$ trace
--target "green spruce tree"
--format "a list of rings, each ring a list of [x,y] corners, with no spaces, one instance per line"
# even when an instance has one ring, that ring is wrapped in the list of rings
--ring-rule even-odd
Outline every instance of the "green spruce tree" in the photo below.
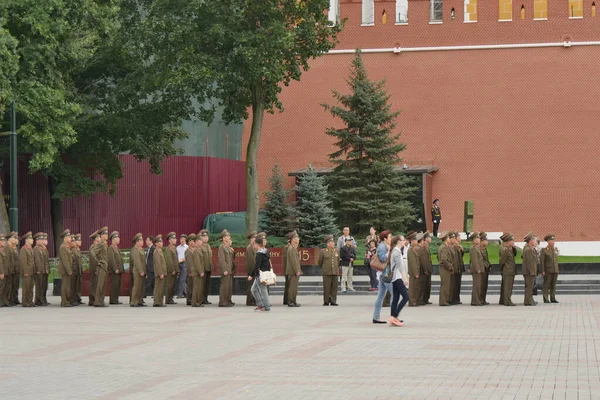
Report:
[[[265,219],[261,227],[271,236],[285,237],[293,228],[294,224],[294,210],[291,204],[287,202],[289,196],[292,191],[284,189],[284,178],[279,167],[276,163],[272,170],[272,175],[269,180],[270,186],[270,191],[265,193],[267,199],[265,205]]]
[[[303,247],[317,247],[323,244],[323,239],[330,234],[335,234],[338,230],[327,186],[324,177],[318,176],[314,168],[309,166],[309,171],[301,177],[299,184],[296,189],[297,191],[296,214],[298,219],[298,232]]]
[[[357,51],[347,82],[351,90],[351,94],[342,94],[333,90],[333,95],[340,105],[333,106],[323,105],[333,116],[341,119],[345,126],[340,129],[328,128],[326,134],[337,139],[335,144],[339,149],[328,156],[336,166],[329,179],[333,202],[340,224],[353,227],[359,231],[364,232],[374,225],[378,230],[387,229],[404,231],[415,217],[416,211],[408,199],[415,193],[416,188],[411,178],[402,173],[400,153],[407,147],[399,141],[400,135],[396,129],[396,120],[400,113],[392,110],[389,101],[390,97],[384,89],[385,81],[371,82],[362,61],[360,51]]]

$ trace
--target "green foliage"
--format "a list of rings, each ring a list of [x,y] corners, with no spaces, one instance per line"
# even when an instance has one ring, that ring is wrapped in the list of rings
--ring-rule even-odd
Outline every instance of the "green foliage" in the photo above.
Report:
[[[6,23],[6,19],[0,16],[0,116],[4,113],[5,108],[12,99],[12,84],[18,69],[18,58],[16,52],[17,41],[4,27]]]
[[[272,174],[269,180],[270,186],[270,191],[265,193],[267,199],[264,207],[265,217],[262,223],[261,231],[262,229],[269,235],[284,237],[293,229],[294,219],[293,221],[294,209],[290,203],[286,200],[290,197],[291,190],[285,190],[284,185],[284,179],[279,167],[276,163],[272,170]]]
[[[333,116],[342,120],[345,126],[340,129],[328,128],[326,134],[336,139],[335,144],[339,149],[328,156],[336,166],[329,178],[329,183],[332,190],[333,204],[338,216],[340,224],[354,227],[359,231],[366,231],[372,225],[379,231],[386,229],[403,231],[414,218],[416,211],[408,200],[416,190],[407,176],[396,168],[402,161],[399,154],[407,147],[398,141],[400,134],[395,132],[397,118],[400,112],[391,112],[390,97],[384,89],[385,81],[373,82],[369,79],[358,50],[347,82],[351,90],[351,94],[342,94],[333,90],[333,95],[340,105],[335,106],[323,105]]]
[[[318,247],[322,245],[325,237],[330,234],[334,234],[338,231],[328,191],[328,187],[325,183],[325,178],[317,175],[313,168],[309,166],[309,171],[301,177],[297,190],[298,199],[295,209],[298,221],[298,233],[301,239],[301,245],[304,247]]]

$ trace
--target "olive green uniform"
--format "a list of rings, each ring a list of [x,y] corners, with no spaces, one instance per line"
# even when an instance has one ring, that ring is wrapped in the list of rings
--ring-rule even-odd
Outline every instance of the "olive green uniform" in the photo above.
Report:
[[[204,243],[199,249],[200,253],[200,257],[202,257],[202,264],[204,268],[204,282],[202,290],[203,304],[211,304],[208,300],[208,296],[210,295],[211,282],[212,266],[212,260],[213,254],[212,249],[208,243]]]
[[[8,253],[5,247],[0,253],[0,276],[0,294],[0,307],[5,307],[9,306],[8,293],[10,287],[7,283],[9,276],[9,264],[7,255]]]
[[[193,297],[194,280],[195,276],[194,274],[196,262],[196,251],[199,251],[199,249],[193,248],[188,247],[185,252],[185,256],[188,276],[186,279],[186,305],[192,305]]]
[[[439,306],[446,306],[450,305],[450,300],[452,277],[453,272],[454,254],[452,247],[444,243],[438,248],[438,259],[440,279]]]
[[[165,255],[165,259],[167,271],[166,288],[166,304],[176,304],[173,298],[174,286],[177,281],[177,277],[180,271],[179,262],[175,245],[170,245],[166,247]]]
[[[485,268],[482,250],[479,246],[473,245],[470,250],[470,267],[472,275],[472,293],[471,306],[479,306],[484,305],[481,298],[483,281],[484,280]]]
[[[162,249],[155,248],[153,255],[154,279],[154,289],[153,294],[154,306],[160,306],[164,305],[165,285],[165,280],[164,278],[167,274],[167,269],[166,265],[165,256]],[[160,276],[163,275],[163,278]]]
[[[202,249],[194,249],[194,251],[190,254],[192,261],[191,265],[188,265],[188,271],[191,271],[192,275],[193,282],[192,287],[192,292],[191,305],[194,307],[199,307],[203,306],[204,290],[205,284],[204,277],[201,275],[206,272],[204,272],[204,259],[202,256]]]
[[[506,246],[502,245],[500,252],[499,264],[502,275],[502,295],[500,300],[502,305],[509,306],[515,305],[512,301],[512,295],[514,282],[514,278],[516,274],[516,270],[515,257],[512,246]]]
[[[479,246],[482,254],[484,267],[484,271],[482,275],[481,293],[480,298],[483,304],[485,305],[489,304],[486,300],[489,281],[489,276],[491,272],[491,265],[489,261],[489,256],[487,247]]]
[[[537,267],[538,261],[535,249],[531,247],[526,245],[523,251],[523,256],[522,271],[524,278],[525,284],[524,301],[524,305],[531,306],[535,305],[536,303],[533,298],[533,287],[535,283],[535,278],[537,274]]]
[[[430,300],[431,292],[431,278],[433,271],[433,267],[431,259],[431,255],[429,247],[426,245],[421,245],[419,251],[418,250],[421,270],[421,298],[419,302],[422,305],[431,304]]]
[[[118,247],[112,245],[107,249],[108,265],[108,273],[109,271],[111,285],[110,286],[110,293],[109,304],[119,304],[119,296],[121,287],[122,275],[124,271],[123,262],[123,257]]]
[[[322,270],[324,293],[324,304],[337,304],[338,281],[340,257],[339,253],[336,248],[331,249],[325,248],[320,251],[318,260],[318,264]]]
[[[95,254],[95,247],[99,246],[99,244],[92,244],[89,250],[88,255],[89,264],[88,271],[90,275],[90,284],[89,299],[88,306],[93,306],[95,303],[95,297],[98,279],[97,270],[98,272],[98,263]]]
[[[145,279],[147,267],[145,260],[145,255],[143,250],[135,246],[131,249],[130,256],[130,270],[132,271],[133,287],[131,297],[130,304],[135,305],[142,305],[142,300],[144,296],[145,283]]]
[[[283,261],[283,270],[285,277],[285,282],[283,298],[283,303],[284,305],[288,305],[289,299],[289,284],[287,272],[287,252],[290,247],[292,247],[290,243],[288,242],[284,247],[282,251]]]
[[[94,306],[105,306],[105,297],[108,268],[108,257],[107,255],[108,251],[106,243],[101,242],[91,248],[90,255],[95,258],[97,263],[96,274],[96,285],[94,299]]]
[[[547,247],[541,250],[540,259],[540,267],[542,272],[544,272],[543,299],[545,303],[549,301],[548,296],[550,295],[550,302],[556,302],[556,285],[559,272],[558,257],[558,252],[556,247]]]
[[[75,247],[71,249],[73,262],[72,267],[73,274],[71,278],[71,302],[80,304],[81,300],[82,276],[83,272],[81,258],[81,253],[79,249]]]
[[[13,281],[11,286],[12,292],[10,296],[11,303],[15,305],[21,304],[18,299],[18,294],[20,283],[20,275],[19,254],[19,250],[15,247],[11,247],[10,250],[13,275]]]
[[[253,277],[253,271],[255,266],[256,252],[253,245],[249,244],[246,249],[246,273],[248,277]],[[254,281],[247,281],[247,293],[246,306],[255,306],[256,302],[251,292],[251,288]]]
[[[221,278],[219,297],[219,307],[225,307],[233,305],[232,298],[233,277],[235,273],[234,254],[234,250],[230,247],[221,244],[218,253],[218,258],[219,270]],[[226,271],[228,275],[224,275]]]
[[[294,246],[290,245],[288,248],[286,258],[286,268],[285,272],[288,282],[289,280],[288,289],[288,305],[297,304],[297,294],[298,290],[299,278],[298,273],[301,272],[300,261],[300,254]]]
[[[59,272],[61,276],[61,307],[68,307],[72,305],[71,282],[72,277],[73,273],[72,269],[73,267],[73,256],[71,250],[66,244],[62,244],[60,248],[59,253]]]
[[[39,306],[45,305],[44,296],[42,292],[44,287],[43,284],[44,264],[44,259],[43,248],[41,245],[37,245],[33,248],[34,260],[34,276],[33,280],[35,285],[34,305]],[[61,288],[64,281],[61,280]]]
[[[407,256],[409,279],[409,306],[418,306],[421,298],[421,294],[422,290],[421,285],[421,271],[420,258],[416,247],[410,246],[408,249]]]
[[[47,299],[48,283],[50,271],[49,260],[49,253],[47,247],[44,245],[42,248],[43,268],[42,273],[41,286],[41,290],[42,302],[46,305],[50,305]]]
[[[455,259],[453,279],[453,285],[451,291],[451,304],[462,304],[460,297],[461,288],[462,284],[462,274],[465,270],[465,267],[463,259],[464,253],[464,248],[460,245],[453,246]]]
[[[33,307],[34,305],[33,301],[34,269],[35,271],[33,249],[29,246],[25,245],[20,249],[19,258],[20,271],[22,276],[22,307]]]

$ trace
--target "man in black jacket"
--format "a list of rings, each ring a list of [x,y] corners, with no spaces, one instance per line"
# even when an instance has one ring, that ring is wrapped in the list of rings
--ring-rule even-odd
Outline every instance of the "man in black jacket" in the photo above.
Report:
[[[352,264],[356,257],[355,249],[353,245],[354,239],[349,236],[345,238],[345,245],[340,250],[340,257],[342,269],[342,291],[344,294],[347,290],[354,292],[354,288],[352,286],[352,282],[348,280],[348,270],[352,268]]]
[[[153,295],[154,287],[154,276],[153,255],[155,248],[153,242],[154,238],[151,236],[146,237],[146,244],[147,248],[146,255],[146,266],[147,270],[146,279],[146,288],[144,297]]]

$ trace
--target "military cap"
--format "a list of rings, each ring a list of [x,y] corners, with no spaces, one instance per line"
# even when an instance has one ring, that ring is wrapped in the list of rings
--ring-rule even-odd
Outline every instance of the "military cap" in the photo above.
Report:
[[[469,240],[473,240],[477,238],[479,238],[480,234],[479,232],[474,232],[469,236]]]
[[[424,237],[424,233],[423,232],[419,232],[418,234],[417,232],[416,239],[418,241],[422,241]]]
[[[546,242],[551,240],[555,240],[555,235],[553,234],[549,234],[544,237],[544,241],[546,241]]]
[[[208,230],[204,229],[202,229],[197,236],[197,237],[200,236],[208,236],[209,234]]]
[[[417,236],[417,233],[413,231],[408,231],[405,237],[405,239],[409,241],[416,240]]]
[[[166,236],[166,240],[170,240],[172,238],[176,238],[177,236],[175,232],[169,232]]]
[[[197,235],[193,233],[191,233],[191,234],[187,236],[188,241],[194,241],[198,239]]]
[[[42,240],[43,238],[44,233],[42,232],[38,232],[31,237],[35,240]],[[30,232],[29,232],[30,234],[32,233]]]
[[[98,231],[96,231],[90,235],[89,238],[93,240],[98,236]]]
[[[61,238],[65,238],[67,236],[71,236],[70,230],[68,229],[67,229],[63,231],[60,235]]]
[[[436,203],[439,202],[439,199],[436,198],[433,202],[434,205]]]
[[[116,237],[119,237],[119,232],[117,231],[113,231],[110,235],[109,237],[111,240]]]
[[[231,235],[230,234],[227,230],[228,229],[225,229],[220,233],[219,238],[221,240],[222,240],[226,237]]]
[[[354,238],[351,236],[347,237],[345,240],[346,242],[350,241],[354,241]]]
[[[423,239],[427,239],[427,238],[431,237],[431,233],[429,231],[425,231],[423,234]]]
[[[288,241],[291,241],[294,237],[298,237],[298,235],[296,231],[295,230],[287,234]]]
[[[499,238],[504,242],[508,242],[514,240],[514,238],[513,234],[509,233],[505,233]]]
[[[17,238],[18,240],[18,236],[19,237],[17,232],[11,231],[13,232],[10,232],[7,236],[10,238]]]
[[[187,240],[188,236],[188,235],[182,233],[180,236],[180,238],[186,238]]]
[[[162,235],[160,234],[156,236],[155,236],[153,240],[153,244],[154,243],[162,242]]]
[[[99,235],[104,235],[104,234],[108,235],[108,226],[107,228],[106,226],[101,228],[97,231]]]
[[[249,233],[246,237],[248,239],[252,239],[252,238],[257,236],[257,232],[255,231],[253,231]]]
[[[328,235],[324,238],[324,242],[327,243],[331,241],[334,241],[334,235],[330,234],[331,235]]]
[[[479,236],[481,241],[487,240],[487,233],[485,232],[480,232]]]
[[[535,233],[531,232],[529,232],[524,238],[523,240],[526,242],[530,241],[531,240],[535,239]]]
[[[143,237],[142,233],[137,233],[132,239],[132,243],[135,244],[138,240],[143,239]]]
[[[24,240],[28,238],[33,238],[32,232],[30,231],[26,233],[21,237],[21,240]]]
[[[450,238],[456,238],[457,236],[456,232],[452,231],[450,231],[447,234],[449,239]]]
[[[83,236],[79,233],[78,233],[74,235],[73,236],[73,240],[76,241],[81,241],[82,237]]]
[[[263,231],[259,232],[257,235],[257,237],[261,237],[266,238],[267,236],[267,234]]]
[[[389,230],[385,230],[381,232],[379,236],[380,240],[382,241],[388,237],[392,232]]]
[[[450,232],[445,231],[438,233],[438,238],[443,241],[444,240],[445,240],[450,237],[449,236]]]

